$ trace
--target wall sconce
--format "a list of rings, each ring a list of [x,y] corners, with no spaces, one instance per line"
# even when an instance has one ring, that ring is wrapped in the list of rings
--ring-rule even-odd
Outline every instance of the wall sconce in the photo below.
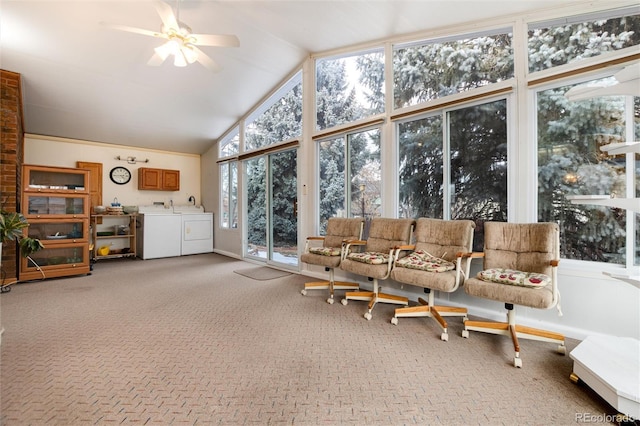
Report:
[[[114,159],[121,161],[125,161],[129,164],[135,164],[139,162],[148,163],[149,161],[149,159],[140,160],[136,159],[137,158],[133,156],[129,156],[125,158],[120,157],[122,156],[118,156]]]

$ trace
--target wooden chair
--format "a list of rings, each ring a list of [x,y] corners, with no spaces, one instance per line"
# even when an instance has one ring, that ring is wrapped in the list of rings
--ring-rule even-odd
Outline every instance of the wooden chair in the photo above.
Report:
[[[450,293],[457,290],[469,273],[475,223],[469,220],[446,220],[426,218],[419,218],[416,224],[414,245],[403,246],[398,249],[413,251],[394,263],[390,276],[394,281],[424,288],[424,292],[428,295],[428,301],[418,298],[420,305],[416,306],[396,308],[395,315],[390,322],[397,326],[399,317],[428,317],[436,319],[442,328],[441,340],[448,341],[447,323],[442,317],[449,316],[463,317],[463,321],[467,319],[467,309],[462,307],[435,306],[434,290]]]
[[[549,309],[559,305],[559,297],[557,279],[557,269],[559,262],[559,226],[554,223],[539,223],[521,224],[497,222],[486,222],[484,226],[485,232],[485,240],[483,254],[484,268],[477,277],[466,279],[464,287],[467,294],[477,297],[504,302],[507,310],[507,322],[466,321],[462,335],[467,339],[470,330],[488,333],[511,336],[515,350],[514,367],[522,367],[518,338],[558,343],[558,353],[566,354],[564,335],[558,333],[531,328],[516,324],[514,304],[539,309]]]
[[[367,240],[347,241],[343,259],[340,265],[342,270],[366,277],[373,282],[373,291],[347,291],[343,300],[342,305],[347,305],[349,300],[356,300],[369,301],[368,310],[363,316],[369,321],[372,317],[371,311],[377,302],[405,305],[409,304],[407,298],[379,292],[379,280],[383,280],[388,278],[392,267],[397,246],[410,244],[415,220],[409,219],[374,218],[371,222]],[[350,252],[351,247],[361,246],[360,252]]]
[[[329,218],[325,236],[314,236],[306,238],[305,251],[301,257],[301,261],[308,264],[313,265],[323,266],[329,274],[329,280],[325,281],[311,282],[305,283],[305,287],[301,291],[302,295],[306,295],[308,290],[312,290],[329,289],[329,297],[326,303],[334,304],[334,290],[358,290],[360,286],[356,283],[344,282],[334,280],[334,269],[340,265],[345,240],[361,240],[364,224],[364,218]],[[319,242],[323,242],[321,246],[316,245]]]

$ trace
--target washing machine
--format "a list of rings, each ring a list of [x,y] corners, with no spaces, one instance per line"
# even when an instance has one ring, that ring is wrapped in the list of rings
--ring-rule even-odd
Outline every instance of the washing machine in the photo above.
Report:
[[[213,213],[209,212],[205,212],[203,206],[189,205],[179,205],[173,207],[174,214],[181,216],[181,255],[187,255],[213,252]]]
[[[147,206],[139,206],[139,213],[137,217],[137,235],[136,242],[137,256],[143,259],[148,259],[181,256],[181,230],[182,224],[180,215],[176,215],[171,208],[166,208],[162,205],[151,205]]]

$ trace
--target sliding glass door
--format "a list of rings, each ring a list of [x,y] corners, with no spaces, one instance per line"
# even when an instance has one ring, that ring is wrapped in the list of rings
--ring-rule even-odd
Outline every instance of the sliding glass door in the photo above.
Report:
[[[245,168],[247,187],[247,227],[245,256],[281,266],[298,267],[297,232],[297,150],[287,150],[257,157],[245,161]]]

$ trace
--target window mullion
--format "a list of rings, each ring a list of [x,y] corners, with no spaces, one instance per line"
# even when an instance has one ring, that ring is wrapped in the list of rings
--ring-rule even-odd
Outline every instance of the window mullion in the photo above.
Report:
[[[636,224],[635,217],[637,213],[627,209],[626,214],[626,266],[628,270],[632,270],[635,266],[635,255],[634,251],[638,243],[635,241],[636,235]],[[637,154],[633,152],[630,152],[625,155],[626,168],[626,198],[635,198],[636,190],[635,186],[636,178],[635,158]],[[634,109],[634,96],[625,96],[625,135],[626,141],[634,141],[635,137],[634,124],[635,124]]]
[[[442,128],[443,158],[443,219],[447,220],[451,219],[452,194],[451,185],[451,175],[450,146],[451,148],[450,139],[450,114],[444,110],[442,113],[442,121],[444,124]]]

